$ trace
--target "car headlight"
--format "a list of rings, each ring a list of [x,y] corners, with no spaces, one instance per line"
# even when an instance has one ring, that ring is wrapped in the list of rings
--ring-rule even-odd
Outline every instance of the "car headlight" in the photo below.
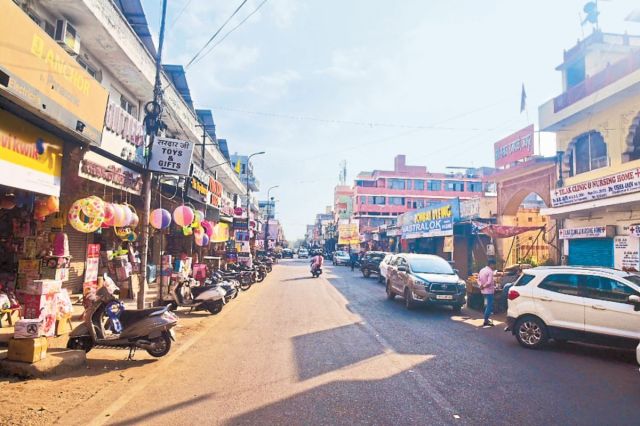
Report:
[[[414,283],[417,284],[424,285],[425,288],[428,289],[431,283],[429,281],[416,277],[414,278],[413,279]]]

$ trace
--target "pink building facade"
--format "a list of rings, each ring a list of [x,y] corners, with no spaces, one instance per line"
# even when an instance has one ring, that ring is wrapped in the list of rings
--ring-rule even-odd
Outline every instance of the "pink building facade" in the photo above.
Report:
[[[355,179],[353,190],[353,218],[359,220],[361,232],[365,232],[382,225],[394,223],[396,217],[405,212],[426,207],[433,203],[455,198],[466,199],[481,197],[486,191],[486,185],[483,170],[466,170],[462,173],[430,173],[425,166],[416,166],[406,165],[406,155],[397,155],[394,160],[394,170],[389,171],[377,170],[370,172],[362,172]]]

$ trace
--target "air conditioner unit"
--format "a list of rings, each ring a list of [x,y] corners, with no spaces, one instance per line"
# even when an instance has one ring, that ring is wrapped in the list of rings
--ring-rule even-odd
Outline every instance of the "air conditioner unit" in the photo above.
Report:
[[[56,26],[54,39],[71,55],[78,55],[80,52],[80,38],[75,28],[68,21],[63,19],[56,20]]]

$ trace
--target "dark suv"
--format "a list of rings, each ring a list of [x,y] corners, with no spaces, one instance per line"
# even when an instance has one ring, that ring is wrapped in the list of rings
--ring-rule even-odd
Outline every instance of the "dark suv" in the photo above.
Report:
[[[360,268],[362,272],[364,277],[369,277],[374,274],[380,275],[380,270],[379,266],[381,262],[388,253],[384,252],[370,251],[365,254],[360,261]]]

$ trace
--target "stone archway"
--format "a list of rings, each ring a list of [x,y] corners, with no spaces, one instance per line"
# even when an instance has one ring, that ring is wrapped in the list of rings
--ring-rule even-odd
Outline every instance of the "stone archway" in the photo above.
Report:
[[[630,124],[627,136],[625,140],[625,149],[622,155],[622,163],[640,159],[640,112],[638,112],[633,119]]]

